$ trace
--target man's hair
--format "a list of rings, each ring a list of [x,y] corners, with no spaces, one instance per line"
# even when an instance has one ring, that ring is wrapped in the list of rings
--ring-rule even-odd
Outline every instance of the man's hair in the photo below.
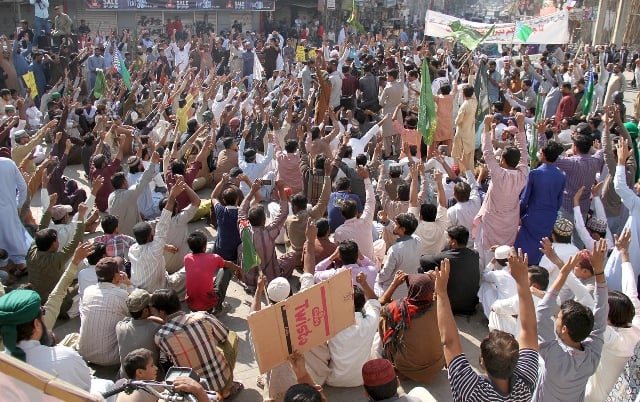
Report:
[[[562,325],[567,327],[569,337],[575,342],[581,342],[589,336],[594,326],[594,319],[593,312],[589,308],[574,300],[570,299],[563,302],[560,307],[562,314]]]
[[[138,223],[134,225],[133,230],[134,237],[139,245],[143,245],[147,243],[152,232],[152,226],[148,223],[143,221]]]
[[[522,84],[524,84],[528,86],[529,87],[530,87],[534,84],[533,83],[531,79],[524,79],[523,81],[522,79]]]
[[[623,328],[629,328],[634,317],[635,313],[635,308],[629,297],[620,291],[609,291],[608,296],[609,312],[608,316],[610,324],[614,327]]]
[[[358,208],[357,204],[355,200],[351,198],[345,199],[341,206],[341,210],[342,216],[346,219],[350,219],[356,217],[356,216],[358,212]]]
[[[262,205],[258,205],[256,206],[252,206],[249,210],[247,216],[249,221],[251,225],[256,227],[263,226],[266,221],[266,217],[264,209]]]
[[[437,214],[437,208],[434,204],[426,203],[421,205],[420,210],[420,218],[425,221],[428,222],[435,222]]]
[[[197,230],[188,235],[187,242],[190,249],[193,254],[203,253],[206,251],[207,241],[207,236],[201,230]]]
[[[184,162],[181,160],[174,160],[171,164],[171,166],[170,166],[172,174],[177,175],[184,175],[186,170],[186,166]]]
[[[472,86],[466,85],[468,86],[463,87],[463,93],[466,98],[470,98],[474,93],[474,89]]]
[[[399,74],[397,69],[392,69],[387,72],[387,75],[394,78],[394,79],[398,79]]]
[[[223,201],[225,205],[232,205],[232,206],[236,205],[238,199],[238,195],[237,191],[233,188],[227,188],[225,189],[224,189],[221,195],[222,201]]]
[[[458,202],[466,202],[469,200],[471,192],[471,188],[469,184],[465,182],[459,182],[454,185],[453,193],[455,198]]]
[[[469,236],[469,232],[467,228],[461,225],[450,226],[447,230],[447,233],[450,238],[456,241],[458,245],[462,246],[466,246],[468,242]]]
[[[44,330],[44,324],[41,319],[42,315],[42,312],[39,312],[37,317],[25,323],[16,326],[16,341],[19,342],[23,340],[30,340],[33,335],[35,329],[34,320],[39,318]],[[46,333],[46,328],[45,331]]]
[[[349,190],[351,187],[351,182],[349,178],[345,177],[341,177],[335,182],[336,191],[342,191]]]
[[[314,164],[314,168],[319,169],[324,169],[326,158],[327,157],[323,154],[320,154],[315,156]]]
[[[356,165],[359,166],[366,166],[367,162],[367,156],[363,154],[358,154],[355,159],[356,161]]]
[[[405,230],[405,235],[409,236],[414,233],[418,225],[418,221],[414,215],[409,213],[400,213],[395,217],[395,221],[397,225]]]
[[[288,139],[285,144],[285,151],[288,153],[295,153],[298,148],[298,141],[294,139]]]
[[[312,126],[310,130],[312,139],[316,139],[320,138],[320,134],[321,134],[319,126]]]
[[[292,206],[296,206],[297,207],[301,210],[305,210],[307,208],[308,200],[305,194],[303,193],[297,193],[299,194],[294,194],[291,198],[291,202]]]
[[[562,88],[571,89],[572,89],[572,86],[570,82],[563,82],[561,85]]]
[[[509,147],[506,147],[502,155],[502,157],[505,161],[508,166],[512,168],[515,168],[518,164],[520,160],[521,155],[520,151],[517,147],[511,146],[507,146]]]
[[[58,237],[58,234],[56,230],[51,228],[48,228],[37,231],[35,235],[35,243],[38,251],[48,251],[51,247]]]
[[[94,249],[93,253],[87,256],[87,261],[90,265],[94,265],[95,266],[102,258],[107,256],[107,253],[106,244],[101,242],[94,242],[93,245],[93,249]]]
[[[517,365],[519,356],[519,346],[517,341],[511,334],[497,330],[492,330],[486,338],[480,344],[481,356],[484,362],[484,366],[488,374],[494,378],[505,379],[509,379]]]
[[[317,237],[323,237],[328,235],[330,230],[329,221],[325,218],[321,218],[317,220],[316,219],[315,225],[317,229]]]
[[[581,154],[588,154],[593,144],[593,139],[591,136],[582,134],[577,134],[573,139],[573,143]]]
[[[533,265],[528,268],[530,282],[537,284],[541,290],[547,290],[549,283],[549,274],[548,270],[543,267],[537,265]]]
[[[288,388],[284,396],[283,402],[322,402],[322,397],[319,391],[312,386],[308,384],[304,383],[296,384]]]
[[[410,195],[410,186],[406,183],[402,183],[397,186],[397,197],[399,201],[409,201]]]
[[[338,245],[338,249],[340,257],[342,261],[343,265],[356,264],[358,260],[359,249],[358,245],[355,241],[351,240],[343,240]]]
[[[452,90],[451,85],[447,84],[443,84],[445,85],[440,86],[440,90],[441,94],[445,95],[449,95],[450,94]]]
[[[124,172],[117,172],[111,176],[111,183],[114,189],[119,189],[123,186],[126,181],[126,178]]]
[[[117,228],[119,223],[119,221],[117,217],[113,215],[106,215],[102,217],[101,222],[101,226],[105,234],[113,234]]]
[[[180,302],[179,298],[177,294],[174,290],[170,289],[158,289],[151,294],[151,299],[150,306],[156,309],[164,312],[168,315],[172,314],[180,310]]]
[[[352,158],[353,154],[353,150],[352,147],[347,145],[342,148],[342,157],[345,158]]]
[[[150,360],[153,360],[153,355],[151,351],[147,349],[143,348],[139,348],[132,351],[126,355],[123,361],[123,368],[125,373],[129,379],[135,380],[135,376],[137,369],[145,370]]]
[[[547,142],[542,148],[541,150],[546,160],[551,163],[554,163],[557,159],[564,151],[562,145],[557,142],[552,140]]]

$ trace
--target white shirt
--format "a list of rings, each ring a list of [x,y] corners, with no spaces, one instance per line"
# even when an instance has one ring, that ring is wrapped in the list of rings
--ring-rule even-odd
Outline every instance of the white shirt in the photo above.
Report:
[[[128,291],[120,288],[112,283],[100,282],[96,285],[89,286],[84,292],[84,296],[81,300],[80,305],[81,322],[80,327],[80,338],[78,344],[78,350],[84,359],[95,364],[108,366],[120,363],[115,326],[121,320],[129,316],[129,312],[126,303],[128,296]]]
[[[447,215],[447,208],[438,205],[436,219],[434,222],[428,222],[421,219],[419,207],[409,207],[408,212],[415,216],[419,223],[413,235],[419,239],[421,244],[420,255],[430,255],[439,253],[444,247],[446,239],[446,230],[449,226],[449,223]]]
[[[330,367],[331,371],[326,381],[328,385],[339,387],[354,387],[363,385],[362,372],[362,366],[369,360],[374,336],[378,329],[381,306],[377,299],[369,299],[365,304],[361,312],[355,312],[355,324],[341,331],[328,341],[331,358]]]
[[[365,154],[365,148],[372,138],[380,132],[381,128],[378,124],[374,124],[360,139],[356,138],[350,137],[348,145],[351,146],[353,153],[351,153],[355,156],[362,154]]]
[[[482,201],[478,190],[479,186],[475,179],[471,171],[467,171],[467,178],[472,190],[469,200],[465,202],[458,202],[447,210],[447,215],[450,225],[461,225],[468,229],[470,234],[472,231],[474,219],[480,209]],[[469,237],[468,247],[473,248],[473,238]]]
[[[329,104],[334,108],[340,105],[340,101],[342,92],[342,79],[340,71],[334,71],[329,75],[329,79],[331,83],[332,87],[331,92]]]
[[[22,340],[17,345],[26,353],[26,362],[31,365],[51,375],[86,391],[89,391],[91,387],[91,377],[89,368],[86,363],[77,351],[69,347],[59,345],[52,347],[41,345],[39,341],[35,340]]]
[[[78,282],[79,288],[78,292],[81,299],[82,299],[85,291],[88,287],[92,285],[97,285],[98,281],[97,275],[95,269],[95,265],[91,265],[81,270],[78,274]]]
[[[142,245],[135,243],[129,250],[128,256],[131,263],[131,280],[134,285],[151,293],[158,289],[165,288],[167,283],[167,273],[165,269],[165,261],[163,252],[171,219],[171,212],[164,208],[156,227],[156,231],[153,241]]]
[[[29,0],[30,4],[34,5],[35,13],[35,17],[39,18],[43,18],[45,19],[49,17],[48,9],[49,5],[49,0],[40,0],[39,4],[36,3],[36,0]]]
[[[498,264],[488,263],[482,273],[480,287],[478,291],[478,296],[482,305],[486,317],[489,319],[492,305],[495,301],[500,300],[507,299],[517,294],[517,286],[515,281],[506,267],[503,267]]]
[[[251,182],[252,182],[261,177],[266,173],[267,169],[273,158],[274,152],[274,147],[273,143],[268,143],[266,155],[261,162],[257,162],[249,163],[245,161],[244,153],[245,149],[245,140],[243,137],[239,144],[238,153],[238,165],[245,175],[247,175]],[[245,196],[249,193],[250,189],[246,183],[242,182],[240,184],[240,188]]]
[[[179,64],[179,71],[184,72],[189,66],[189,54],[191,45],[190,41],[184,44],[183,50],[181,50],[175,42],[171,42],[171,49],[173,50],[175,61],[175,65],[178,66]]]

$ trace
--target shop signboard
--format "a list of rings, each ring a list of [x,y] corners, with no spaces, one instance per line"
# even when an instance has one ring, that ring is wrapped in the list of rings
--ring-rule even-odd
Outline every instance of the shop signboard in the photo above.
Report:
[[[275,0],[84,0],[87,10],[95,11],[106,10],[138,10],[161,11],[205,11],[210,10],[215,11],[219,10],[240,11],[275,11]]]

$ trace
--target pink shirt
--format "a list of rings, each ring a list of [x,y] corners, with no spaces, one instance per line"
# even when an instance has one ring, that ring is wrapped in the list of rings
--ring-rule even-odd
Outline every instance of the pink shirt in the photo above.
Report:
[[[365,188],[366,200],[362,216],[349,219],[337,228],[334,234],[334,239],[337,245],[344,240],[354,240],[358,245],[359,249],[364,256],[371,259],[375,258],[373,246],[372,229],[372,225],[375,208],[375,199],[373,186],[369,178],[364,180]]]
[[[300,156],[295,153],[289,153],[278,150],[276,154],[277,164],[277,180],[282,180],[285,182],[285,186],[291,188],[294,195],[303,191],[303,186],[302,175],[300,171]],[[278,144],[276,148],[280,148]]]

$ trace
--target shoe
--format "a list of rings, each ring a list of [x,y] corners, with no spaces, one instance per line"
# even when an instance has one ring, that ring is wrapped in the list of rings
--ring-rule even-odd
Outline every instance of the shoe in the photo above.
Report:
[[[230,311],[231,311],[231,306],[229,303],[225,302],[224,302],[220,305],[216,306],[212,313],[216,316],[218,316],[227,313]]]

